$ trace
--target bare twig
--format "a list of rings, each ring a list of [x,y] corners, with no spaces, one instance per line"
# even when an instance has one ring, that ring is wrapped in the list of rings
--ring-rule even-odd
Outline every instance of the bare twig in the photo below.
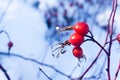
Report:
[[[86,35],[86,37],[91,38],[86,41],[92,41],[96,43],[108,56],[108,53],[106,49],[104,48],[106,45],[105,43],[103,47],[97,40],[96,41],[93,37]]]
[[[53,80],[40,68],[39,69],[49,80]]]
[[[1,30],[0,33],[5,33],[9,41],[10,43],[11,41],[9,34],[5,31],[5,30]],[[8,54],[10,54],[11,47],[8,46]]]
[[[0,25],[2,21],[9,7],[11,2],[13,1],[11,0],[9,0],[9,1],[5,9],[0,17]]]
[[[120,70],[120,60],[119,63],[117,71],[116,71],[114,80],[116,80],[118,76],[118,74]]]
[[[44,66],[48,67],[52,69],[56,72],[63,76],[67,77],[67,78],[72,80],[72,77],[62,72],[54,67],[54,66],[40,62],[34,59],[25,57],[24,56],[12,53],[11,52],[10,56],[13,57],[19,58],[25,60],[32,62],[33,62],[42,66]],[[0,55],[3,56],[9,56],[7,53],[1,52],[0,51]]]
[[[107,69],[106,69],[108,76],[108,80],[111,80],[110,71],[110,58],[111,52],[112,42],[113,30],[114,20],[117,8],[117,0],[113,0],[112,9],[109,20],[108,24],[110,25],[108,26],[109,30],[110,34],[109,32],[110,36],[110,40],[109,47],[108,51],[109,53],[107,57],[108,57]]]
[[[0,63],[0,68],[3,72],[5,75],[7,79],[7,80],[11,80],[9,76],[6,71]]]
[[[98,43],[95,39],[89,36],[86,36],[93,39],[89,39],[89,41],[94,41],[101,49],[94,60],[93,61],[90,65],[85,71],[78,79],[81,80],[82,80],[82,79],[85,75],[95,63],[99,57],[103,49],[104,51],[108,56],[108,53],[104,47],[107,45],[105,43],[102,47],[101,43],[100,45],[99,42]]]
[[[81,80],[82,80],[82,79],[84,76],[94,64],[97,60],[103,49],[105,52],[106,54],[107,52],[108,59],[108,65],[107,69],[108,75],[108,80],[111,80],[110,75],[110,55],[111,51],[112,41],[114,41],[112,38],[113,31],[113,27],[114,19],[117,7],[117,0],[113,0],[113,10],[111,12],[108,22],[108,29],[105,42],[103,46],[102,46],[98,43],[95,41],[97,40],[93,41],[101,47],[101,50],[100,51],[94,60],[91,64],[85,71],[82,75],[83,76],[81,76],[77,79]],[[109,52],[108,52],[103,48],[105,47],[107,43],[109,43]],[[110,41],[111,42],[107,42],[109,34],[110,34]],[[112,18],[112,24],[110,23],[111,21]],[[89,37],[89,36],[88,35],[88,37]],[[91,38],[91,40],[92,40],[92,39]],[[88,41],[88,40],[87,39],[87,41]]]

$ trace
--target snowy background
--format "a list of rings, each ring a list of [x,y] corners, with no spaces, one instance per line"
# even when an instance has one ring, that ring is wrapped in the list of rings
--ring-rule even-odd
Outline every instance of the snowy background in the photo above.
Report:
[[[47,8],[46,3],[50,6],[56,6],[58,5],[57,0],[40,0],[40,2],[39,11],[35,9],[31,6],[33,2],[38,0],[11,0],[10,3],[9,7],[0,23],[0,30],[4,30],[7,31],[14,45],[11,50],[11,53],[20,55],[25,57],[28,58],[34,59],[40,62],[40,64],[30,60],[21,59],[21,58],[13,56],[6,56],[1,54],[3,53],[7,54],[7,52],[8,46],[7,48],[8,39],[4,33],[0,33],[0,63],[7,71],[11,79],[12,80],[48,80],[48,78],[38,69],[40,68],[50,77],[54,80],[69,80],[67,77],[62,75],[57,72],[52,68],[41,64],[42,63],[50,65],[56,69],[66,74],[67,75],[71,75],[71,77],[75,78],[81,75],[84,71],[90,64],[93,61],[97,54],[100,49],[99,47],[92,42],[88,42],[82,45],[83,51],[87,58],[87,60],[85,63],[84,60],[81,64],[81,67],[78,66],[78,61],[72,54],[72,48],[74,47],[70,46],[66,47],[67,51],[64,55],[60,55],[59,59],[54,58],[51,54],[52,54],[51,46],[60,41],[54,40],[50,43],[48,39],[49,35],[53,32],[47,28],[47,24],[45,23],[44,12]],[[92,76],[102,77],[101,78],[101,80],[107,80],[107,75],[105,70],[106,68],[106,54],[103,53],[100,57],[96,63],[85,76],[86,78]],[[117,41],[116,40],[113,44],[111,58],[111,76],[113,80],[120,58],[120,47]],[[96,40],[98,40],[102,45],[105,38],[105,31],[98,27],[94,27],[93,29],[92,27],[92,31]],[[100,23],[101,25],[107,23],[107,22],[111,9],[108,8],[106,11],[97,15],[97,19]],[[120,15],[119,17],[120,11],[120,7],[118,7],[115,20],[115,24],[116,32],[114,36],[113,36],[115,39],[115,35],[120,32],[120,26],[119,20],[120,22]],[[0,0],[0,19],[9,1],[10,0]],[[1,70],[0,71],[0,80],[7,80],[5,76]],[[63,41],[69,38],[66,36],[63,38],[62,36]],[[95,26],[91,24],[93,23],[88,23],[90,27],[91,26]],[[119,80],[120,78],[120,72],[117,79]]]

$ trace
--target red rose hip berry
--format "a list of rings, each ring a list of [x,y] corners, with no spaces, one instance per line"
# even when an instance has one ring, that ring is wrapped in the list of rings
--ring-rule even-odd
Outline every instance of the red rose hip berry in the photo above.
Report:
[[[76,32],[80,34],[81,35],[86,35],[89,31],[89,26],[84,22],[80,22],[76,23],[73,27],[73,28],[75,31]]]
[[[74,47],[72,53],[73,51],[73,55],[78,58],[82,57],[83,55],[83,51],[81,47]]]
[[[120,44],[120,32],[117,36],[117,40]]]
[[[10,40],[10,42],[8,42],[8,46],[10,49],[13,45],[13,44]]]
[[[76,33],[73,33],[70,37],[68,41],[70,43],[74,46],[80,46],[84,41],[84,36],[79,34],[75,32]]]

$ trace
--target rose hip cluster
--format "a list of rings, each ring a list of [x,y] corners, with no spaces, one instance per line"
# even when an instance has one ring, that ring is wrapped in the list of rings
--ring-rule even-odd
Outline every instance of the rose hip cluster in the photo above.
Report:
[[[54,51],[58,49],[59,49],[58,52],[57,57],[59,57],[59,53],[63,54],[64,53],[67,51],[62,49],[67,45],[73,45],[74,47],[72,51],[73,55],[80,60],[80,58],[85,58],[84,54],[83,56],[83,51],[81,47],[81,45],[84,41],[85,34],[86,36],[89,31],[89,26],[84,22],[77,22],[75,25],[66,27],[66,28],[59,29],[59,31],[74,30],[74,33],[71,34],[68,40],[67,40],[63,43],[57,43],[61,46],[59,48],[58,46],[55,50],[54,48]]]
[[[73,55],[79,59],[82,57],[84,57],[82,48],[80,46],[84,41],[84,36],[89,32],[89,28],[87,24],[84,22],[79,22],[75,24],[72,28],[75,32],[71,35],[68,41],[70,43],[74,46],[73,51]]]

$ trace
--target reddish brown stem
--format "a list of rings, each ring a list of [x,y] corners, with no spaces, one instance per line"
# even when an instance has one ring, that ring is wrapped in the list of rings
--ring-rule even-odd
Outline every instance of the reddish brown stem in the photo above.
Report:
[[[92,41],[96,43],[108,56],[108,53],[106,49],[104,48],[106,45],[106,43],[102,46],[99,42],[92,37],[87,35],[85,36],[91,39],[87,39],[86,41]],[[100,49],[100,51],[101,51],[101,50]]]
[[[110,71],[110,56],[108,56],[108,62],[107,66],[108,66],[106,70],[107,70],[108,80],[111,80]]]
[[[82,79],[85,75],[87,73],[97,60],[102,51],[102,48],[101,50],[98,54],[94,60],[91,64],[82,75],[82,76],[79,77],[78,80],[82,80]]]
[[[78,79],[78,80],[82,80],[82,79],[85,75],[90,69],[91,67],[92,69],[92,67],[95,63],[100,55],[103,49],[108,56],[108,53],[105,49],[104,47],[107,45],[105,43],[102,47],[101,43],[100,45],[99,42],[98,42],[92,37],[88,36],[86,37],[93,38],[91,40],[95,42],[97,45],[101,47],[101,49],[98,54],[94,60],[90,65],[85,71]],[[106,39],[106,41],[107,41],[107,40]]]
[[[110,55],[111,51],[112,41],[113,41],[115,40],[112,40],[113,28],[114,19],[116,11],[116,8],[118,7],[114,6],[115,5],[117,5],[117,0],[115,3],[115,0],[113,0],[113,4],[113,8],[110,15],[108,25],[108,29],[105,42],[103,47],[102,47],[100,51],[94,60],[91,64],[82,75],[82,76],[77,79],[81,80],[82,80],[82,79],[84,76],[94,64],[97,60],[102,51],[107,43],[109,43],[109,52],[107,56],[108,56],[108,62],[107,66],[108,64],[107,70],[108,76],[108,80],[111,80],[110,73]],[[110,42],[107,42],[109,33],[110,33]],[[110,26],[111,17],[112,19],[112,23]],[[114,9],[114,7],[115,7],[115,8]],[[115,10],[115,11],[114,12],[114,10]]]
[[[117,40],[117,38],[113,39],[112,38],[112,42]],[[109,41],[104,44],[106,44],[110,43],[110,41]]]
[[[119,63],[117,70],[115,74],[115,76],[114,80],[116,80],[118,76],[118,74],[120,70],[120,60]]]
[[[110,71],[110,58],[111,52],[112,42],[113,30],[114,20],[117,8],[117,0],[113,0],[112,10],[109,18],[108,27],[110,32],[109,35],[110,33],[110,38],[109,49],[108,50],[109,52],[107,57],[108,57],[107,70],[108,80],[111,80]]]

